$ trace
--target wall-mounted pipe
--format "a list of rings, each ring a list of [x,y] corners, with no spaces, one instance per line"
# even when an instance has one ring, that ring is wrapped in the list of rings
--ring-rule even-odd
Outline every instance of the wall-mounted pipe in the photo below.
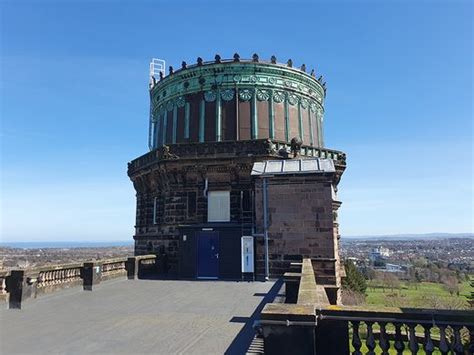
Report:
[[[208,178],[205,178],[204,181],[204,185],[203,196],[206,197],[207,197],[208,187]]]
[[[264,217],[263,215],[264,221],[264,233],[265,253],[265,279],[269,281],[269,258],[268,235],[268,181],[266,177],[264,177],[263,180],[263,209]]]

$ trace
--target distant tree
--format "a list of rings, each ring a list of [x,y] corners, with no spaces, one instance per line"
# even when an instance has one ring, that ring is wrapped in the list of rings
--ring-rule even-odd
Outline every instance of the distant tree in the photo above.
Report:
[[[414,276],[417,283],[421,283],[423,281],[423,277],[420,271],[419,270],[415,270]]]
[[[395,274],[387,272],[385,272],[383,276],[383,282],[386,287],[391,289],[392,293],[395,288],[399,288],[400,287],[400,283],[399,279]]]
[[[441,309],[446,309],[459,310],[466,309],[467,305],[465,301],[461,298],[457,297],[441,297],[438,295],[431,294],[433,295],[424,296],[422,299],[422,304],[424,308]]]
[[[454,276],[443,276],[442,280],[441,280],[445,288],[450,294],[452,296],[455,294],[459,296],[460,288],[457,278]]]
[[[365,267],[360,270],[366,280],[372,280],[375,278],[376,274],[376,272],[370,267]]]
[[[364,294],[367,288],[367,284],[365,279],[363,275],[357,268],[351,260],[346,260],[344,263],[345,268],[346,276],[343,280],[343,287],[350,290]]]

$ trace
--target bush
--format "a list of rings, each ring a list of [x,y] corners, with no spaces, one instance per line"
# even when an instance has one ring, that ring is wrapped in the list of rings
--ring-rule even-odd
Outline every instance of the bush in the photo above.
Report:
[[[342,295],[342,304],[345,305],[360,305],[365,303],[365,295],[359,292],[354,291],[343,287],[341,297]]]

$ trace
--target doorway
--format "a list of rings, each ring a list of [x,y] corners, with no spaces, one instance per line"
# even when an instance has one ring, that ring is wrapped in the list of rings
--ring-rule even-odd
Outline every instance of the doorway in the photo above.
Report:
[[[217,279],[219,274],[219,233],[212,231],[204,231],[198,233],[198,268],[197,277],[203,279]]]

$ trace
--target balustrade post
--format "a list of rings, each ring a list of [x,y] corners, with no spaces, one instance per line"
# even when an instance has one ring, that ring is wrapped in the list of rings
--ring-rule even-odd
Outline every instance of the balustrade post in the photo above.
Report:
[[[409,348],[412,353],[412,355],[416,355],[419,349],[419,348],[416,337],[416,324],[410,324],[408,325],[409,329]]]
[[[138,278],[138,268],[139,270],[138,264],[139,260],[135,257],[129,257],[127,260],[126,264],[127,276],[129,280],[133,280]]]
[[[468,328],[469,334],[470,340],[469,338],[468,351],[472,354],[474,354],[474,328],[473,326],[469,326]]]
[[[432,326],[429,324],[425,324],[423,325],[424,329],[424,338],[425,336],[424,343],[424,348],[425,352],[427,355],[431,355],[434,350],[434,346],[433,342],[431,338],[431,334],[430,330]]]
[[[21,309],[23,302],[30,298],[36,298],[36,292],[37,280],[38,274],[29,274],[24,270],[12,270],[7,280],[6,284],[7,290],[10,294],[9,301],[9,309]]]
[[[439,349],[442,354],[443,355],[447,355],[449,352],[449,346],[446,337],[446,326],[442,325],[443,326],[439,326],[440,334],[440,336]]]
[[[395,327],[395,339],[394,346],[396,350],[398,355],[402,355],[405,348],[405,346],[401,331],[402,324],[400,323],[394,323]]]
[[[375,355],[375,354],[374,350],[376,346],[375,339],[373,332],[373,326],[374,322],[366,321],[365,321],[367,328],[367,332],[366,345],[369,350],[367,354],[370,355]]]
[[[316,354],[342,354],[340,355],[350,354],[349,333],[348,321],[322,319],[319,319],[315,330],[316,340]]]
[[[359,328],[360,322],[358,321],[352,321],[353,334],[352,343],[354,350],[353,355],[362,355],[362,352],[360,351],[362,344],[359,333]]]
[[[454,353],[457,355],[463,355],[464,353],[464,348],[461,340],[461,336],[460,331],[462,327],[458,326],[453,326],[454,339],[453,346]]]
[[[288,355],[301,354],[314,355],[316,352],[316,334],[315,330],[316,322],[316,318],[314,306],[290,304],[276,304],[272,303],[266,305],[261,314],[261,321],[260,325],[264,341],[264,351],[265,355]],[[324,352],[319,353],[324,355]]]
[[[379,345],[382,350],[382,355],[388,355],[389,353],[390,344],[388,336],[386,332],[386,322],[379,322],[380,330],[380,332]]]
[[[100,283],[101,279],[101,267],[100,263],[94,262],[87,262],[83,264],[83,289],[91,291],[93,287],[93,285],[96,285]]]
[[[7,291],[10,293],[9,304],[9,309],[21,309],[21,303],[23,299],[24,272],[23,270],[12,270],[10,275],[7,279],[6,284]]]

